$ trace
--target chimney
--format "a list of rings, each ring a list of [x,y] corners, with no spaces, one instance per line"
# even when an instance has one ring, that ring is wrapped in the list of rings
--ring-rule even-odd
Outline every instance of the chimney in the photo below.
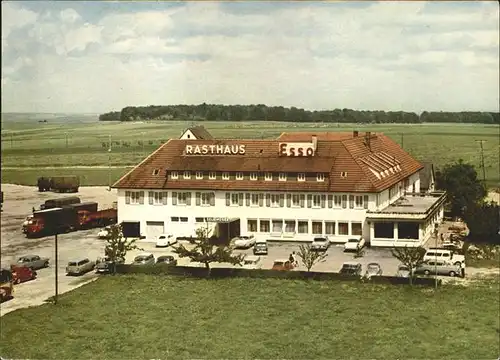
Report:
[[[369,149],[371,152],[371,132],[367,131],[365,137],[365,141],[366,145]]]
[[[317,149],[317,137],[318,136],[314,135],[312,137],[312,142],[315,153]]]
[[[359,133],[357,130],[354,130],[353,133],[353,137],[358,137]]]

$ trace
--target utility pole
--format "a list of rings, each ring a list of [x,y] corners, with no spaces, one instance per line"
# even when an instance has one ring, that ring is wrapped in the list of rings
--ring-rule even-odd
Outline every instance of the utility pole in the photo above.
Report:
[[[58,300],[58,229],[56,229],[55,238],[55,287],[54,300],[54,304],[57,304]]]
[[[112,138],[110,134],[108,137],[108,191],[112,190],[111,189],[111,155],[112,147],[111,142]]]
[[[480,152],[481,158],[481,164],[483,176],[483,182],[486,183],[485,169],[484,158],[484,154],[483,143],[487,141],[485,140],[474,140],[480,144],[480,146],[481,154]]]

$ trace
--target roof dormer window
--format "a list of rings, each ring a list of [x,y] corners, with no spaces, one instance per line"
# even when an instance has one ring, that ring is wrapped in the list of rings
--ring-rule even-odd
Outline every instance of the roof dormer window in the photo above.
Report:
[[[341,176],[342,178],[346,178],[347,176],[347,172],[341,172]]]
[[[187,171],[184,171],[183,176],[184,179],[190,179],[191,177],[191,172]]]
[[[230,176],[229,178],[229,173],[227,172],[223,172],[222,175],[222,179],[225,180],[229,180]]]
[[[178,179],[178,172],[176,171],[172,171],[171,174],[171,179]]]
[[[197,171],[196,174],[196,179],[203,179],[203,172],[199,171]]]
[[[268,172],[266,173],[265,174],[265,181],[272,181],[273,177],[272,173]]]
[[[154,169],[152,174],[154,175],[158,175],[160,171],[160,169]]]
[[[306,180],[305,173],[299,173],[297,176],[297,180],[300,181],[304,181]]]
[[[317,180],[318,182],[322,182],[325,181],[325,175],[322,173],[318,173],[317,176]]]
[[[286,181],[287,179],[287,174],[285,173],[279,173],[279,181]]]
[[[250,176],[250,180],[254,181],[258,180],[258,176],[257,173],[251,173]]]
[[[209,179],[211,180],[215,180],[216,178],[216,172],[209,172]]]

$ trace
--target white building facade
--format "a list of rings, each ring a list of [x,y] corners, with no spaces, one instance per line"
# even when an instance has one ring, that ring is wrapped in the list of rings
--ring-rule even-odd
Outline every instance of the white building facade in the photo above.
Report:
[[[424,204],[420,192],[419,165],[412,165],[418,170],[401,175],[404,165],[385,151],[381,152],[380,159],[387,158],[389,169],[383,169],[383,160],[378,161],[366,169],[366,173],[375,173],[374,181],[380,180],[391,185],[379,191],[371,191],[365,179],[348,179],[351,173],[348,164],[337,170],[333,164],[328,164],[332,156],[319,159],[312,158],[322,151],[339,159],[343,154],[332,154],[333,147],[321,149],[328,141],[323,142],[319,133],[320,146],[316,137],[310,142],[276,142],[276,152],[269,150],[270,156],[259,156],[267,149],[271,149],[275,146],[268,141],[255,147],[255,152],[248,151],[253,144],[246,145],[246,153],[240,149],[246,144],[231,144],[229,150],[218,143],[214,145],[203,143],[197,148],[175,140],[175,148],[170,141],[116,183],[114,187],[118,187],[118,222],[128,224],[134,224],[139,233],[152,241],[161,233],[170,233],[177,237],[195,236],[196,229],[201,226],[208,226],[215,232],[218,227],[238,220],[239,234],[252,234],[259,238],[278,241],[311,241],[314,237],[326,235],[334,242],[342,243],[353,237],[362,237],[374,246],[417,246],[427,241],[437,223],[442,221],[444,194],[426,196]],[[229,157],[236,155],[240,160],[216,162],[212,159],[219,155],[202,153],[217,151],[217,145]],[[286,147],[282,144],[292,144],[297,153],[309,154],[297,162],[300,156],[284,154]],[[313,162],[319,160],[317,169],[307,171],[307,157]],[[177,150],[182,152],[173,160],[161,154],[166,154],[169,146],[174,158]],[[335,191],[334,173],[338,170],[339,191]],[[395,202],[406,200],[405,206],[394,207]],[[398,181],[388,181],[390,175],[397,175]],[[245,161],[257,167],[249,169]],[[297,163],[298,167],[282,165]],[[418,206],[410,205],[419,200]],[[358,171],[352,166],[352,173]],[[148,174],[141,177],[141,171]],[[359,191],[362,185],[366,191]],[[303,151],[296,150],[302,145]],[[166,165],[162,170],[158,165]],[[162,175],[159,180],[153,177]]]

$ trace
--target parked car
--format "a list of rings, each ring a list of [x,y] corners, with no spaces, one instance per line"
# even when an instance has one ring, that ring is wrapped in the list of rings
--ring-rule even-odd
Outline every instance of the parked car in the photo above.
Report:
[[[37,255],[24,255],[26,256],[19,257],[16,264],[18,266],[24,266],[32,269],[35,270],[48,267],[49,265],[49,258],[41,257]]]
[[[461,276],[462,271],[461,270],[461,265],[451,264],[450,262],[443,260],[439,261],[428,261],[421,265],[416,268],[415,274],[434,275],[434,274],[454,277],[457,276]]]
[[[28,267],[24,266],[11,265],[11,271],[13,278],[13,283],[16,284],[27,281],[36,279],[37,275],[37,272]]]
[[[369,278],[373,276],[381,276],[383,273],[381,266],[377,263],[369,263],[367,266],[365,274],[365,277]]]
[[[156,247],[167,247],[176,243],[177,243],[177,239],[171,234],[162,234],[158,236],[156,242]]]
[[[365,240],[361,237],[357,238],[354,238],[348,239],[346,243],[344,245],[344,251],[357,251],[361,249],[365,246]]]
[[[175,259],[175,257],[171,255],[161,255],[163,256],[159,256],[156,261],[156,264],[162,264],[176,266],[177,264],[177,259]]]
[[[425,261],[442,261],[453,264],[459,266],[465,263],[465,256],[453,250],[441,248],[429,248],[426,252],[423,259]]]
[[[98,232],[97,237],[100,239],[108,239],[110,237],[111,233],[111,228],[108,226],[102,229]]]
[[[236,249],[243,248],[243,249],[247,249],[255,245],[256,244],[256,240],[254,236],[255,235],[249,235],[247,236],[240,236],[236,237],[231,240],[233,242],[235,250]]]
[[[253,254],[256,255],[268,255],[268,249],[267,242],[264,240],[260,240],[256,242],[253,249]]]
[[[66,268],[66,271],[67,275],[81,275],[93,270],[94,270],[95,266],[95,262],[88,259],[89,258],[86,258],[82,259],[68,262],[68,264]]]
[[[410,268],[407,266],[402,264],[398,266],[398,269],[396,275],[397,277],[401,277],[406,278],[410,277]]]
[[[256,256],[248,255],[243,259],[242,268],[247,269],[261,269],[262,267],[262,263],[261,258],[260,256]]]
[[[288,260],[287,260],[278,259],[274,261],[272,268],[272,270],[285,271],[289,271],[294,269],[294,265]]]
[[[110,271],[111,271],[113,263],[110,259],[110,258],[107,257],[96,262],[95,269],[96,273],[106,273]],[[121,258],[116,260],[116,265],[125,263],[124,259]]]
[[[154,254],[148,253],[142,253],[144,254],[140,254],[135,257],[133,262],[132,265],[141,265],[139,266],[146,265],[151,265],[155,264],[155,259],[153,255]]]
[[[360,263],[352,262],[344,262],[339,272],[339,273],[343,275],[356,276],[361,276],[362,274],[362,266]]]
[[[330,241],[328,237],[326,236],[322,237],[315,237],[312,242],[311,246],[311,250],[321,251],[325,251],[329,248],[330,244]]]

